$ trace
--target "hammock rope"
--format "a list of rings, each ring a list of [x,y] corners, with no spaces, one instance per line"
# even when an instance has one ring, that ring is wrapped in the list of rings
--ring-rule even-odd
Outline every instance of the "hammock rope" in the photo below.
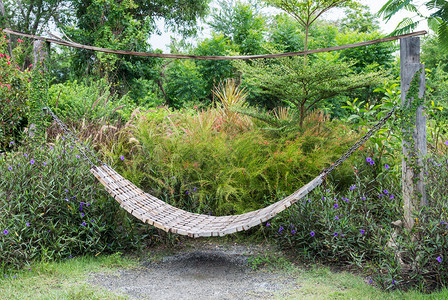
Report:
[[[161,200],[143,191],[119,174],[112,168],[100,160],[49,108],[45,106],[44,111],[48,112],[62,129],[64,133],[80,152],[85,160],[91,165],[90,171],[104,187],[109,194],[119,203],[121,207],[143,222],[149,224],[166,231],[195,238],[199,237],[222,236],[240,231],[247,230],[272,218],[304,197],[315,188],[320,185],[333,170],[348,158],[368,139],[379,130],[394,113],[397,107],[395,107],[382,118],[362,137],[328,168],[323,170],[318,176],[289,196],[264,208],[239,215],[219,216],[213,216],[193,213],[176,208]],[[92,162],[96,161],[98,165]]]

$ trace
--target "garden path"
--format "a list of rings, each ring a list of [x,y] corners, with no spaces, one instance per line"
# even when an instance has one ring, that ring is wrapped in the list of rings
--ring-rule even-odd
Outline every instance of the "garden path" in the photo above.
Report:
[[[285,268],[278,268],[279,261],[272,263],[272,259],[275,255],[274,250],[268,246],[256,245],[226,244],[219,244],[211,242],[189,244],[177,254],[165,256],[155,261],[145,261],[137,269],[120,270],[112,274],[92,274],[89,280],[90,284],[100,286],[109,291],[125,295],[132,299],[155,299],[159,300],[168,299],[259,299],[282,298],[297,294],[299,287],[293,273],[288,274]],[[270,267],[255,270],[255,266],[261,266],[270,260],[265,257],[271,257]]]

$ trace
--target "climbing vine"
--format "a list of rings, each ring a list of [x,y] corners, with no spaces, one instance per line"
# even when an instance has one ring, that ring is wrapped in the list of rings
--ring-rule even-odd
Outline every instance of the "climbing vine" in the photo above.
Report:
[[[423,164],[419,162],[423,153],[419,153],[419,149],[417,149],[414,134],[414,129],[416,125],[418,108],[424,105],[424,97],[419,97],[419,79],[422,73],[421,67],[414,75],[411,81],[410,86],[401,110],[402,116],[402,131],[403,145],[405,149],[404,158],[406,162],[407,168],[413,170],[412,183],[412,190],[417,192],[412,195],[411,203],[415,203],[423,200],[423,196],[417,188],[417,184],[420,182],[423,169]]]

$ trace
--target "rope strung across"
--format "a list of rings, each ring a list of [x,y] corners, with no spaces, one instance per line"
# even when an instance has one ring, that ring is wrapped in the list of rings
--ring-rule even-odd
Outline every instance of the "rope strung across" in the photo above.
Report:
[[[315,188],[320,185],[331,172],[348,158],[365,142],[382,127],[395,112],[396,106],[382,118],[362,137],[328,168],[324,170],[315,178],[289,196],[264,208],[239,215],[221,216],[213,216],[193,213],[176,208],[153,196],[144,192],[128,180],[124,178],[109,166],[102,162],[47,106],[44,111],[48,112],[64,132],[64,136],[68,137],[70,142],[74,144],[86,161],[90,164],[92,173],[105,188],[108,193],[127,211],[142,221],[168,232],[195,237],[222,236],[236,232],[246,230],[270,219],[304,197]]]
[[[3,32],[24,37],[41,40],[48,42],[70,47],[115,54],[151,57],[185,59],[216,60],[239,60],[269,58],[275,58],[295,56],[309,54],[334,51],[370,45],[397,40],[408,37],[423,35],[428,33],[425,31],[420,31],[396,36],[392,36],[383,38],[346,45],[330,47],[328,48],[316,49],[305,51],[272,54],[256,55],[234,56],[206,56],[192,55],[170,54],[159,53],[141,52],[118,50],[85,45],[69,41],[64,40],[52,34],[49,34],[55,38],[44,37],[35,35],[28,34],[5,28]]]

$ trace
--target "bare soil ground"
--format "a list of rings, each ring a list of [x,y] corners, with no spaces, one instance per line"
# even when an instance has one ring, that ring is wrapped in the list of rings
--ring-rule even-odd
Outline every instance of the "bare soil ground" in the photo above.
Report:
[[[113,274],[92,274],[89,283],[100,286],[115,293],[127,295],[130,299],[196,299],[266,299],[287,297],[295,292],[299,288],[294,277],[283,270],[276,271],[275,268],[260,268],[256,270],[255,266],[263,264],[267,253],[272,256],[275,250],[268,246],[232,244],[217,244],[209,242],[194,243],[181,249],[173,255],[152,254],[158,259],[151,258],[143,262],[138,268],[127,270],[121,270]]]

